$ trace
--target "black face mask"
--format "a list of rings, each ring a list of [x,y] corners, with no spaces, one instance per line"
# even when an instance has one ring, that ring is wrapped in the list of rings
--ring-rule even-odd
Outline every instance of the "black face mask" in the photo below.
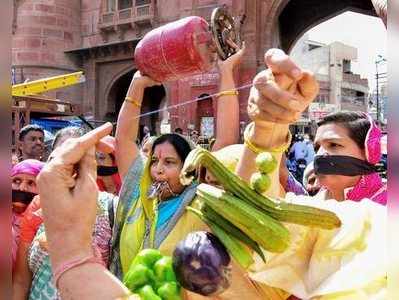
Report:
[[[314,160],[314,166],[315,174],[336,175],[353,176],[370,174],[376,172],[376,169],[374,165],[372,165],[366,161],[355,158],[350,156],[336,155],[327,155],[323,156],[317,155]]]
[[[118,168],[115,166],[97,166],[97,175],[100,176],[110,176],[115,174],[118,173]]]
[[[12,192],[12,202],[19,202],[28,205],[30,204],[36,194],[34,193],[24,191],[16,190],[13,189]]]

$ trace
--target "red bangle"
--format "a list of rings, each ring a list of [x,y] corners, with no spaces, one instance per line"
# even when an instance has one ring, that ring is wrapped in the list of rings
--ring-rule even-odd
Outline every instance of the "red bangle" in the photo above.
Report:
[[[74,258],[65,262],[60,265],[55,269],[53,274],[53,278],[55,285],[55,286],[58,290],[58,282],[61,276],[67,271],[73,268],[86,263],[99,263],[97,264],[105,265],[101,258],[101,256],[98,256],[98,249],[94,249],[95,255],[92,255],[81,258]]]

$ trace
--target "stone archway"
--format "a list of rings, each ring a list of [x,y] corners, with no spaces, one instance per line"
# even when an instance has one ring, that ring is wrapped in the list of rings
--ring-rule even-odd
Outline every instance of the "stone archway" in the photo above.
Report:
[[[352,11],[372,16],[376,16],[375,10],[370,0],[331,0],[327,1],[313,0],[274,0],[276,1],[262,2],[261,9],[262,13],[258,14],[258,22],[262,31],[262,36],[260,37],[260,48],[257,55],[258,66],[263,64],[263,55],[265,50],[272,47],[277,47],[282,49],[288,53],[298,39],[308,30],[315,26],[346,11]]]
[[[307,31],[313,27],[346,11],[352,11],[372,16],[376,16],[374,8],[370,0],[331,0],[327,1],[311,0],[291,0],[284,8],[278,18],[279,29],[281,48],[287,52],[289,52],[297,40]],[[296,24],[293,27],[292,24]]]

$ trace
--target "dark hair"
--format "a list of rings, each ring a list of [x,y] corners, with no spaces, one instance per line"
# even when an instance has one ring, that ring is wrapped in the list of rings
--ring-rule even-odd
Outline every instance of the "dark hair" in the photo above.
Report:
[[[152,146],[152,153],[153,153],[156,146],[162,144],[166,142],[170,143],[175,149],[178,155],[182,162],[184,162],[189,153],[192,149],[191,145],[189,143],[185,138],[178,134],[172,133],[167,133],[169,134],[164,134],[156,138]]]
[[[349,136],[357,144],[360,149],[364,149],[367,133],[370,127],[370,123],[367,117],[363,112],[355,111],[341,111],[339,112],[330,114],[326,116],[317,123],[318,127],[319,126],[332,123],[339,125],[348,130]]]
[[[75,126],[68,126],[57,131],[57,133],[56,133],[52,143],[52,150],[54,150],[58,143],[60,139],[66,136],[73,138],[82,136],[85,132],[85,131],[83,128]]]
[[[38,131],[42,133],[44,136],[44,129],[40,126],[35,124],[31,124],[23,127],[19,132],[19,141],[23,141],[24,137],[31,131]]]

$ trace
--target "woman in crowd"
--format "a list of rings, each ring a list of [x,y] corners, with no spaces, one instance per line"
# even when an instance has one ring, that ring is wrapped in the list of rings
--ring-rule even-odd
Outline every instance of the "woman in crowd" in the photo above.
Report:
[[[382,181],[374,166],[380,161],[381,155],[381,131],[368,114],[361,112],[340,111],[327,116],[318,122],[318,127],[315,140],[315,147],[317,150],[317,155],[314,162],[315,173],[322,189],[317,196],[326,199],[335,199],[339,201],[345,200],[360,201],[365,198],[369,199],[383,205],[387,204],[387,187]]]
[[[19,245],[20,229],[21,221],[28,206],[30,205],[31,210],[35,210],[37,205],[37,201],[32,202],[35,196],[38,192],[36,184],[36,178],[45,163],[32,159],[27,159],[13,166],[11,173],[12,189],[13,193],[12,202],[12,226],[15,238],[15,244]]]
[[[192,202],[196,191],[196,183],[186,187],[179,182],[179,174],[186,157],[193,147],[184,137],[178,134],[164,134],[154,140],[149,157],[146,162],[140,154],[135,142],[137,135],[140,110],[144,89],[158,83],[137,72],[133,78],[118,118],[116,134],[116,154],[118,167],[124,183],[122,187],[117,210],[115,226],[113,232],[112,255],[110,270],[120,278],[127,270],[132,260],[142,247],[154,247],[162,249],[168,253],[172,252],[176,243],[188,233],[194,230],[199,223],[192,215],[185,212],[185,207]],[[234,84],[233,73],[234,66],[238,65],[244,52],[244,47],[234,55],[219,64],[220,76],[220,91],[226,91],[219,96],[217,117],[218,121],[218,128],[216,134],[216,145],[226,145],[236,143],[238,139],[238,130],[228,130],[233,129],[231,124],[239,125],[238,118],[238,99]],[[154,210],[154,200],[158,209]]]
[[[370,117],[363,112],[341,111],[326,116],[318,122],[318,127],[315,140],[315,148],[317,151],[312,168],[314,169],[314,173],[321,188],[316,197],[323,199],[335,199],[339,201],[347,200],[358,201],[365,198],[370,199],[382,205],[386,205],[387,199],[387,186],[382,181],[376,169],[375,165],[380,161],[381,155],[381,131]],[[281,175],[287,172],[286,168],[281,168]]]
[[[29,207],[21,222],[21,231],[20,246],[18,250],[16,268],[13,277],[13,299],[60,299],[59,294],[53,283],[53,275],[51,268],[47,247],[47,240],[43,224],[43,217],[40,205],[40,195],[36,197],[36,205],[34,210]],[[96,222],[93,233],[93,246],[99,254],[104,265],[108,265],[109,255],[109,245],[111,237],[111,230],[108,213],[110,204],[112,203],[113,195],[108,193],[102,192],[98,197]],[[84,132],[80,127],[67,127],[58,131],[54,139],[52,146],[54,150],[64,144],[68,139],[82,136]],[[53,201],[58,201],[56,196]]]
[[[97,184],[100,191],[104,191],[118,196],[121,186],[121,179],[119,175],[117,166],[116,165],[116,159],[114,153],[110,153],[96,152],[97,162]]]

